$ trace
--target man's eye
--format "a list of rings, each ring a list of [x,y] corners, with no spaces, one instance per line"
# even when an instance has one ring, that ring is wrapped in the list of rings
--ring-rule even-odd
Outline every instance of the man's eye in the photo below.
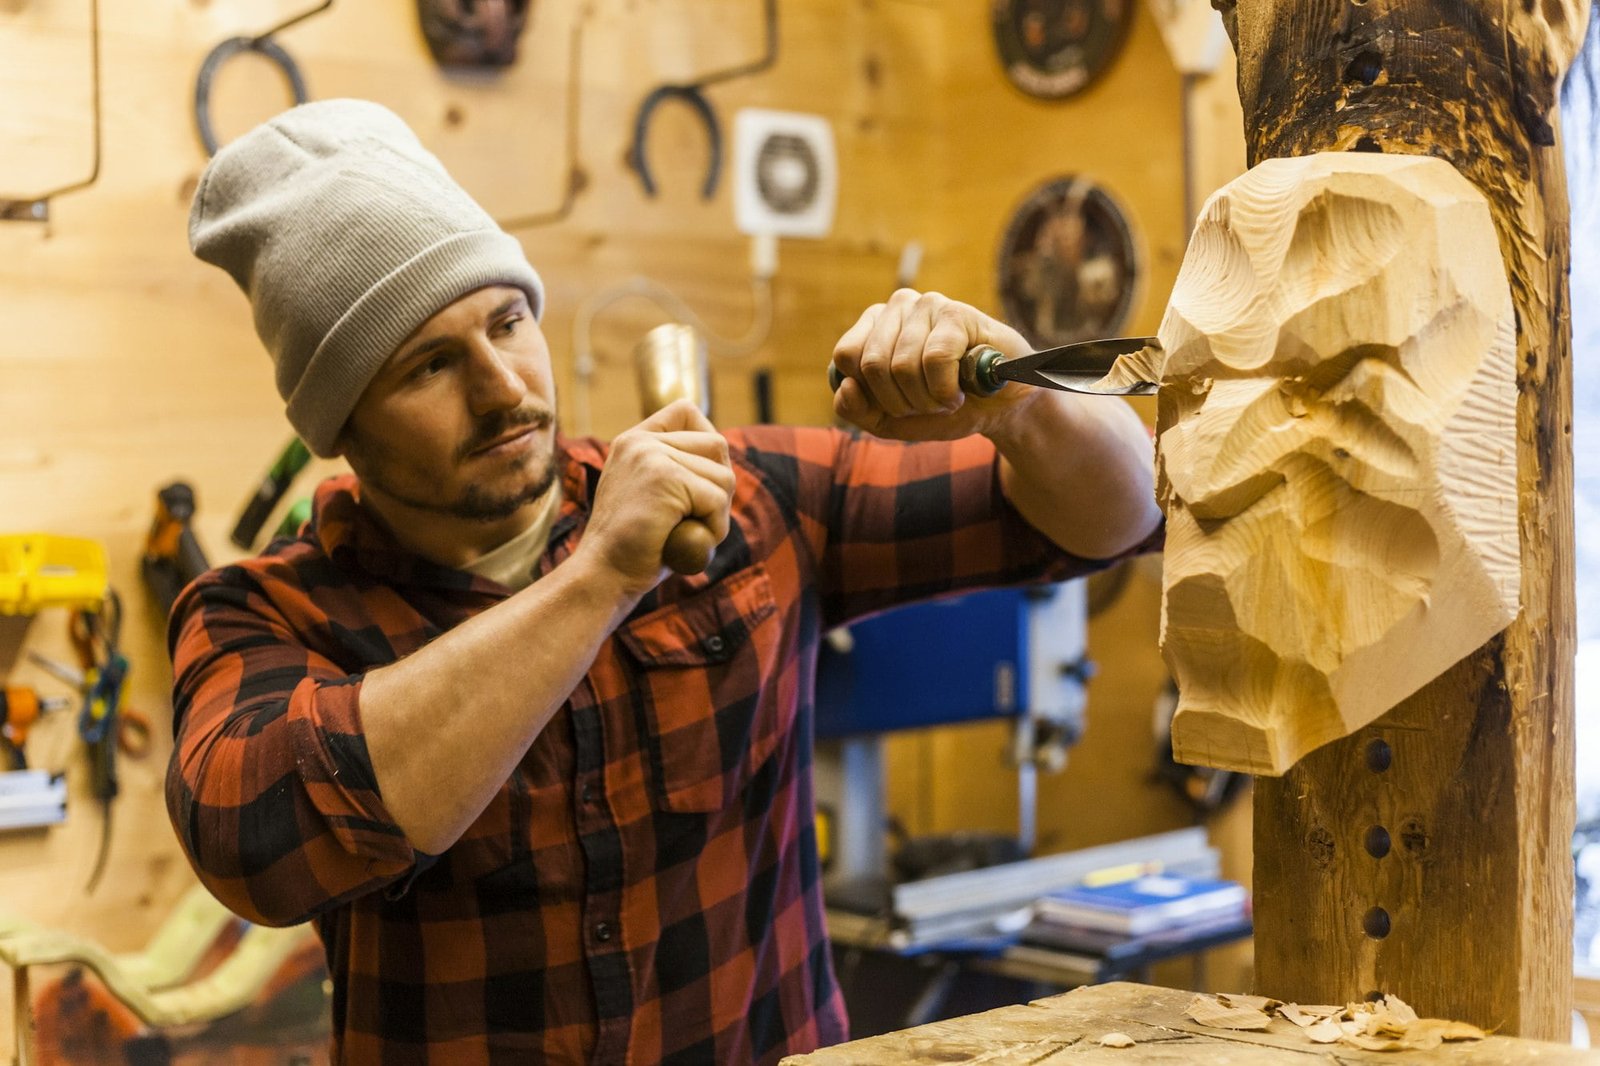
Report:
[[[418,380],[429,378],[442,371],[448,366],[448,357],[442,354],[430,357],[413,372],[413,377]]]
[[[522,320],[522,315],[512,315],[502,321],[499,325],[499,329],[502,334],[508,335],[515,332],[516,324]]]

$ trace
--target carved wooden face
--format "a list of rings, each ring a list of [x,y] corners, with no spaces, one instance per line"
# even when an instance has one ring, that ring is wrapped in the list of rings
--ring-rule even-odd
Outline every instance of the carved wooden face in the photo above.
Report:
[[[418,0],[419,18],[431,53],[440,65],[450,67],[500,68],[512,65],[517,59],[518,40],[526,24],[531,0]]]
[[[1312,747],[1365,725],[1505,626],[1516,610],[1515,401],[1510,301],[1495,233],[1482,197],[1446,163],[1426,158],[1341,153],[1265,162],[1212,197],[1197,227],[1161,327],[1164,356],[1158,430],[1158,488],[1169,522],[1164,584],[1163,647],[1182,694],[1173,736],[1186,760],[1276,774]]]

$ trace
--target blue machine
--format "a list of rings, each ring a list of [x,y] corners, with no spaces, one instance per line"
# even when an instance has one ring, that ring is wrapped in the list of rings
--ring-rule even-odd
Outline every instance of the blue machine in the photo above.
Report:
[[[1081,731],[1086,698],[1085,685],[1092,668],[1085,658],[1088,601],[1084,580],[1057,585],[983,591],[895,609],[830,633],[819,656],[815,726],[818,743],[815,767],[819,801],[838,814],[838,857],[831,880],[878,878],[885,867],[882,733],[998,718],[1015,721],[1012,761],[1017,767],[1020,794],[1018,842],[1025,852],[1033,846],[1037,767],[1059,770]]]
[[[899,608],[849,626],[847,639],[825,640],[818,663],[816,733],[818,739],[880,733],[1016,715],[1034,699],[1027,667],[1033,616],[1057,591],[1055,586],[978,592]]]

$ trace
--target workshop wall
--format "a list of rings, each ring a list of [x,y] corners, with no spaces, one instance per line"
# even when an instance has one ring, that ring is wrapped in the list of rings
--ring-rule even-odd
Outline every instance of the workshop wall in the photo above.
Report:
[[[128,607],[124,641],[133,665],[130,703],[156,720],[156,749],[125,764],[106,876],[92,898],[83,893],[102,832],[72,720],[61,714],[37,728],[28,753],[34,765],[67,769],[73,794],[67,825],[0,838],[0,908],[128,951],[142,944],[192,878],[168,828],[160,787],[169,745],[168,668],[160,622],[136,573],[156,489],[179,476],[196,487],[199,536],[215,562],[235,556],[225,532],[288,432],[245,302],[224,274],[191,258],[184,223],[204,157],[191,114],[195,70],[217,41],[269,28],[302,6],[288,0],[145,0],[102,7],[102,151],[97,183],[52,202],[49,223],[0,222],[0,531],[46,531],[101,539]],[[917,282],[997,311],[994,254],[1010,213],[1036,184],[1069,173],[1088,174],[1113,193],[1129,215],[1144,267],[1129,329],[1154,330],[1185,244],[1180,85],[1142,3],[1121,58],[1103,80],[1067,102],[1033,101],[1007,84],[992,53],[985,4],[918,0],[780,1],[781,51],[772,70],[708,90],[731,144],[733,110],[751,105],[820,113],[833,122],[843,179],[832,237],[781,242],[771,335],[751,357],[715,364],[715,418],[731,426],[754,417],[750,371],[771,370],[777,421],[824,424],[832,415],[821,372],[834,341],[866,305],[892,292],[903,247],[916,240],[925,250]],[[637,273],[665,283],[723,336],[742,335],[755,315],[746,241],[734,228],[727,172],[713,202],[698,198],[707,159],[705,133],[682,106],[660,110],[648,144],[661,195],[649,200],[624,162],[635,106],[653,86],[744,63],[761,54],[762,8],[751,0],[538,0],[517,66],[497,77],[445,77],[429,60],[411,4],[343,0],[281,35],[317,97],[368,96],[396,109],[497,218],[556,210],[567,184],[569,89],[577,81],[579,187],[568,218],[518,232],[548,285],[547,330],[566,404],[574,395],[573,324],[586,298]],[[1165,675],[1155,651],[1158,581],[1142,565],[1119,601],[1095,620],[1090,640],[1102,674],[1092,685],[1089,733],[1066,774],[1041,785],[1041,844],[1076,847],[1184,824],[1186,808],[1145,778],[1153,755],[1149,711]],[[94,160],[88,0],[0,0],[0,199],[27,197],[87,175]],[[1015,775],[1003,766],[1004,731],[983,726],[898,738],[891,747],[891,805],[912,832],[1015,827]],[[592,337],[598,363],[587,427],[564,408],[565,427],[610,435],[638,420],[629,348],[665,312],[638,298],[599,311]],[[214,85],[212,115],[224,141],[290,103],[279,72],[247,55],[225,66]],[[65,615],[48,611],[31,620],[0,619],[0,668],[8,682],[64,691],[22,656],[27,647],[66,658]],[[9,1018],[0,1017],[0,1047],[9,1046]]]

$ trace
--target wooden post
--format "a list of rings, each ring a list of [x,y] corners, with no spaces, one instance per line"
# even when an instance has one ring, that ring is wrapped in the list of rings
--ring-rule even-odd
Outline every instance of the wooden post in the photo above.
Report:
[[[1554,126],[1559,82],[1582,40],[1587,4],[1578,0],[1517,4],[1469,0],[1218,0],[1239,56],[1239,83],[1250,161],[1327,151],[1426,153],[1449,161],[1484,193],[1491,206],[1518,317],[1518,469],[1522,612],[1511,627],[1372,725],[1312,753],[1281,779],[1260,779],[1256,791],[1255,836],[1258,987],[1274,996],[1306,1002],[1340,1002],[1376,991],[1396,991],[1425,1015],[1462,1019],[1509,1034],[1564,1040],[1570,1031],[1574,797],[1572,675],[1574,639],[1568,218],[1562,156]]]

